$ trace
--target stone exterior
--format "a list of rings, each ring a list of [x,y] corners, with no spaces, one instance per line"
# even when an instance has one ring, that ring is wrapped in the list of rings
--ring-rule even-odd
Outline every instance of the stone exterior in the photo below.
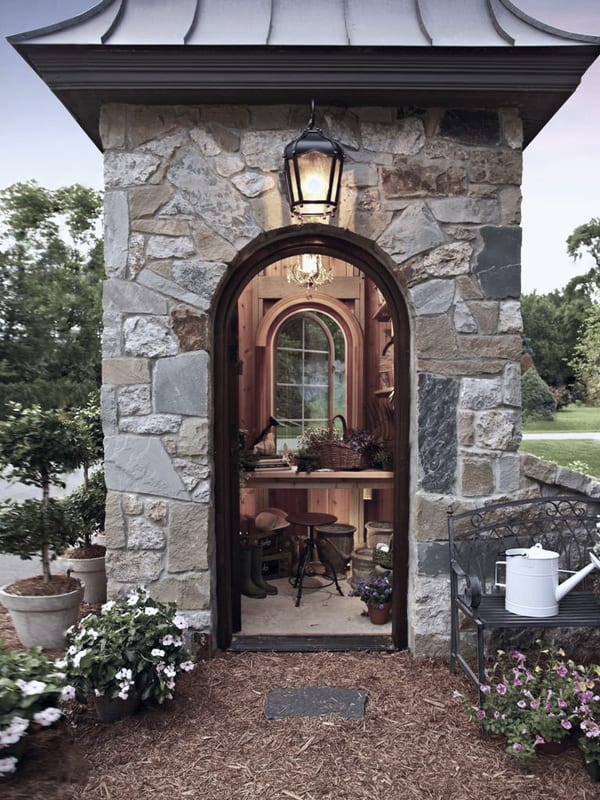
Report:
[[[144,107],[109,105],[102,110],[106,187],[106,266],[103,393],[109,514],[107,520],[109,586],[112,595],[144,582],[159,598],[176,600],[196,626],[211,630],[215,626],[212,442],[211,332],[217,291],[231,276],[230,262],[240,250],[261,236],[291,223],[280,181],[283,147],[299,133],[299,110],[292,107]],[[446,652],[449,632],[448,575],[444,563],[447,505],[476,505],[531,486],[515,453],[520,440],[519,355],[521,123],[515,110],[472,112],[432,109],[402,116],[390,109],[356,109],[326,111],[326,128],[348,151],[339,215],[328,227],[357,233],[386,256],[411,320],[413,373],[400,379],[412,387],[413,412],[410,531],[409,644],[417,654]]]

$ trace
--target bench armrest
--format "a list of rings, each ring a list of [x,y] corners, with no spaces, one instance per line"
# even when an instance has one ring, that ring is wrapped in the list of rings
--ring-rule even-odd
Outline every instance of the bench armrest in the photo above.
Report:
[[[465,588],[460,598],[468,607],[475,609],[480,605],[482,591],[481,582],[477,576],[467,575],[459,564],[454,559],[451,564],[452,568],[457,577],[465,580]]]

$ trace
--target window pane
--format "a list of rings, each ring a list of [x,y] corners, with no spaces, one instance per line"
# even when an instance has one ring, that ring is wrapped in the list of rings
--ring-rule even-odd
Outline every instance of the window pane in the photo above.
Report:
[[[323,353],[323,354],[307,352],[304,359],[304,381],[306,385],[323,385],[328,388],[329,380],[329,354]]]
[[[305,348],[308,350],[319,350],[328,353],[329,347],[327,336],[319,324],[310,320],[305,320]]]
[[[306,420],[310,420],[311,425],[318,424],[316,420],[327,420],[329,412],[329,396],[328,387],[323,388],[309,387],[305,387],[304,392],[304,415]]]

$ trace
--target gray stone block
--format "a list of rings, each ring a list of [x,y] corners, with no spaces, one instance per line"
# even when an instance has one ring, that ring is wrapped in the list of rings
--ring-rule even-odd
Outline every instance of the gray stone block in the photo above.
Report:
[[[111,312],[128,312],[140,314],[153,314],[166,315],[168,310],[166,299],[155,292],[134,282],[114,279],[105,281],[103,289],[103,302],[105,310]]]
[[[457,462],[457,429],[456,414],[459,386],[457,379],[423,373],[419,375],[418,390],[418,403],[419,457],[423,476],[422,487],[425,491],[447,493],[451,493],[454,487]]]
[[[204,351],[194,353],[184,353],[171,358],[161,359],[156,363],[153,380],[154,411],[196,417],[206,417],[208,412],[208,355]]]
[[[412,298],[416,315],[424,315],[441,314],[447,312],[454,301],[455,287],[453,280],[433,279],[414,287],[411,291]]]
[[[116,277],[125,277],[128,253],[129,219],[127,196],[126,192],[116,191],[106,191],[104,198],[104,256],[107,274]]]
[[[120,492],[135,492],[162,497],[167,497],[184,500],[188,499],[188,494],[174,468],[159,439],[155,439],[147,436],[123,435],[105,437],[105,481],[108,489]]]
[[[126,319],[123,325],[123,332],[126,355],[151,358],[174,355],[178,349],[177,342],[169,328],[168,318],[157,316],[136,316]]]
[[[520,298],[521,286],[520,274],[521,248],[522,233],[520,228],[515,226],[483,226],[480,231],[484,247],[477,257],[474,269],[485,295],[489,298],[502,299],[511,297]]]
[[[277,688],[269,691],[265,703],[264,712],[266,719],[284,719],[290,717],[330,717],[356,720],[363,719],[366,700],[368,695],[367,691],[362,689],[358,690],[326,687],[307,687],[305,688]]]
[[[399,262],[404,261],[419,253],[429,250],[444,243],[445,235],[425,203],[419,202],[410,205],[398,218],[394,219],[379,238],[378,243],[384,250],[388,252]]]
[[[432,576],[443,575],[447,576],[449,571],[449,554],[447,541],[421,541],[417,543],[417,551],[418,571],[420,576]]]

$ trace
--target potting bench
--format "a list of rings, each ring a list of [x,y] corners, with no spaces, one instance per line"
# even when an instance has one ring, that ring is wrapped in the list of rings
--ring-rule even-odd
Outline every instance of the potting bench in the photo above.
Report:
[[[451,589],[451,641],[450,670],[455,673],[457,663],[477,687],[485,683],[485,634],[487,630],[502,628],[513,629],[524,628],[543,629],[563,627],[600,627],[600,602],[589,589],[589,577],[560,601],[558,614],[550,617],[534,617],[517,615],[505,609],[505,594],[496,584],[496,562],[503,560],[506,549],[529,547],[537,543],[559,554],[559,571],[576,572],[590,562],[589,551],[599,540],[597,533],[600,511],[600,499],[583,496],[550,496],[491,504],[461,513],[448,512],[448,525]],[[461,651],[461,634],[464,628],[475,626],[476,638],[476,672]]]

